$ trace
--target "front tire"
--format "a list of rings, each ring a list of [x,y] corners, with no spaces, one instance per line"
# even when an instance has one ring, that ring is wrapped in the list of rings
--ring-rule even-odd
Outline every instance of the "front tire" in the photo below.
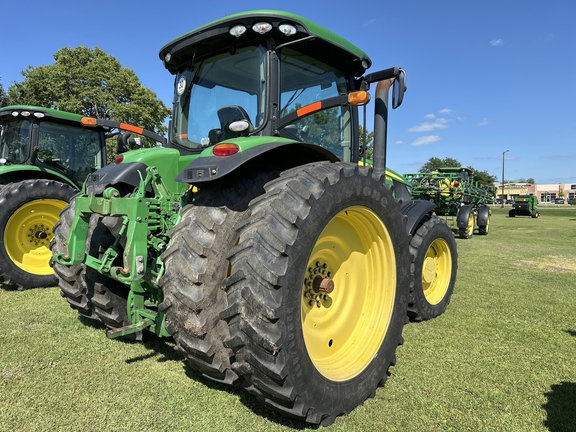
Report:
[[[411,272],[413,283],[413,289],[411,299],[408,308],[408,314],[412,320],[417,321],[432,319],[444,313],[451,299],[454,289],[458,265],[457,260],[457,248],[453,232],[444,220],[432,215],[429,220],[425,221],[417,230],[410,243],[410,251],[414,258],[411,267]]]
[[[407,318],[406,311],[410,283],[407,269],[410,262],[405,222],[390,187],[373,178],[371,169],[350,164],[320,162],[288,170],[278,179],[266,185],[266,193],[250,204],[252,215],[241,225],[239,244],[231,250],[232,275],[225,281],[229,307],[220,315],[229,322],[231,338],[224,344],[234,350],[236,361],[231,367],[248,382],[247,390],[266,405],[279,411],[284,415],[316,424],[329,425],[340,415],[346,414],[375,394],[376,387],[386,380],[389,366],[395,363],[395,350],[402,341],[402,330]]]
[[[47,287],[56,285],[54,272],[50,265],[51,254],[49,244],[53,237],[53,229],[59,219],[59,214],[68,204],[71,199],[77,192],[72,186],[52,180],[42,179],[32,179],[6,185],[2,190],[0,197],[0,282],[6,285],[13,286],[20,290],[36,287]]]

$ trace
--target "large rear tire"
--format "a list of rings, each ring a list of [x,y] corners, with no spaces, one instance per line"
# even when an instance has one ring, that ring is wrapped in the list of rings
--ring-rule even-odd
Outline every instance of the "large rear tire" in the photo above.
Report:
[[[413,288],[410,302],[408,308],[408,314],[412,320],[417,321],[432,319],[444,313],[451,299],[456,279],[457,269],[457,248],[453,232],[444,220],[432,215],[429,220],[425,221],[417,230],[410,243],[410,251],[414,259],[411,266],[411,272],[413,283]]]
[[[166,314],[166,327],[176,343],[175,349],[186,357],[189,364],[205,376],[215,381],[228,384],[238,384],[239,376],[230,369],[232,350],[223,346],[223,341],[229,338],[228,324],[218,316],[227,306],[227,297],[221,286],[222,281],[229,275],[228,251],[237,243],[238,237],[235,226],[249,215],[248,204],[251,199],[263,193],[265,183],[278,173],[245,172],[232,175],[227,179],[201,186],[193,202],[182,210],[180,223],[170,232],[172,243],[162,257],[166,269],[160,283],[165,298],[158,308]]]
[[[395,363],[395,350],[402,341],[402,330],[407,318],[406,310],[409,293],[409,271],[410,259],[404,218],[390,188],[374,178],[370,169],[351,164],[319,162],[288,170],[278,179],[267,184],[265,194],[250,203],[251,215],[241,226],[239,244],[231,250],[231,276],[225,281],[229,307],[221,315],[229,324],[231,338],[224,344],[233,350],[236,359],[231,368],[247,380],[247,390],[266,405],[288,416],[316,424],[329,425],[340,415],[346,414],[375,394],[376,387],[386,380],[389,366]]]
[[[33,179],[5,185],[0,196],[0,283],[15,287],[20,290],[37,287],[44,287],[55,286],[56,282],[53,270],[50,265],[51,254],[49,244],[53,237],[53,228],[58,221],[60,212],[67,206],[70,200],[78,191],[65,183],[44,179]]]

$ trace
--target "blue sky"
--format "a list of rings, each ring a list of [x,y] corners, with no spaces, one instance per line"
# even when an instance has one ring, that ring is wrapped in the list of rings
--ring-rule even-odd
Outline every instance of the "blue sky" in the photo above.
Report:
[[[505,176],[509,181],[532,177],[539,183],[576,183],[576,0],[441,0],[365,1],[361,2],[293,0],[272,6],[270,1],[213,1],[101,0],[97,2],[44,1],[30,0],[23,7],[21,2],[2,2],[0,23],[3,43],[0,65],[0,81],[6,91],[13,82],[23,81],[20,72],[29,66],[53,64],[53,54],[62,47],[99,47],[135,71],[144,86],[151,88],[167,106],[171,105],[173,78],[163,67],[158,57],[158,50],[173,38],[214,19],[245,10],[276,8],[302,15],[341,35],[368,53],[373,62],[372,71],[399,65],[408,72],[408,89],[402,106],[390,114],[388,166],[401,173],[415,172],[432,157],[450,157],[501,179],[503,151],[510,150],[505,155]]]

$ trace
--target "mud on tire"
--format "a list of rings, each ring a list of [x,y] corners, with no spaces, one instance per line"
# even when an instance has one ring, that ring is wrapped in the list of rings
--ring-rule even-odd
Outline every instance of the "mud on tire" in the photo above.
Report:
[[[229,275],[228,250],[236,244],[238,236],[234,226],[248,216],[248,201],[264,192],[263,186],[269,180],[277,176],[277,171],[259,173],[236,173],[220,181],[201,186],[193,202],[182,210],[180,223],[170,232],[172,243],[162,257],[166,269],[160,283],[165,298],[158,308],[166,314],[166,327],[176,342],[175,349],[184,355],[191,366],[212,380],[228,384],[238,384],[239,376],[229,368],[233,351],[223,346],[223,341],[229,337],[228,324],[220,318],[219,313],[227,307],[227,295],[221,288],[221,281]]]

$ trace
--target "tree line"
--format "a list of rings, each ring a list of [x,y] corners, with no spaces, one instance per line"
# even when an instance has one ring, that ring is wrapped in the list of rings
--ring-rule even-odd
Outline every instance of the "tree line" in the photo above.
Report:
[[[463,165],[455,159],[449,157],[443,158],[432,157],[419,168],[418,172],[431,172],[446,167],[462,167]],[[360,140],[360,145],[362,149],[365,149],[367,159],[371,159],[373,154],[373,143],[374,133],[366,131],[366,133],[361,125],[359,128]],[[468,168],[473,174],[479,185],[493,186],[497,180],[496,176],[491,175],[486,171],[479,171],[470,166]]]

